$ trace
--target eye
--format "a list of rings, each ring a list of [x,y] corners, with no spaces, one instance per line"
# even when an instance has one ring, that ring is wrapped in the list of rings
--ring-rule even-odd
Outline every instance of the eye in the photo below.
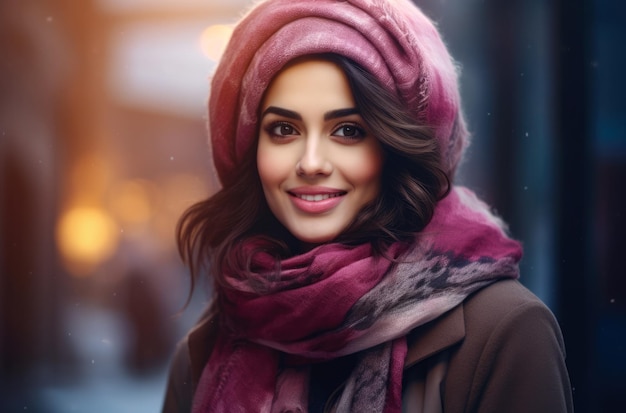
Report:
[[[277,122],[269,125],[266,129],[268,133],[272,136],[277,137],[284,137],[294,135],[299,135],[299,133],[291,124],[284,122]]]
[[[348,123],[350,124],[343,124],[338,127],[331,135],[335,136],[352,139],[359,139],[365,137],[366,133],[365,129],[356,124]]]

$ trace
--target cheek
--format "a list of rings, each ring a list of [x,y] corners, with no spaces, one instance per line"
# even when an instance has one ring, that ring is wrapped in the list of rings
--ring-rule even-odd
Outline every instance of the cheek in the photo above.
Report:
[[[280,152],[270,146],[264,145],[260,141],[257,151],[257,169],[261,182],[265,189],[269,189],[268,187],[273,186],[284,179],[285,167],[284,157],[281,157]]]
[[[353,157],[352,161],[346,170],[355,185],[361,185],[378,191],[382,174],[383,162],[383,158],[381,150],[377,147],[367,148]]]

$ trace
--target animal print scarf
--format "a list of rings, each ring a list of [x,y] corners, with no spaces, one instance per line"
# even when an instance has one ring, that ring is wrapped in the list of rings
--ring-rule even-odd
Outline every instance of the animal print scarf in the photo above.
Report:
[[[435,319],[458,305],[470,294],[500,279],[517,277],[521,248],[517,242],[507,237],[501,223],[475,195],[467,189],[457,187],[438,204],[432,220],[411,245],[393,245],[388,252],[395,260],[374,256],[368,244],[351,247],[333,243],[322,245],[304,254],[282,260],[280,274],[276,278],[276,262],[269,254],[258,252],[251,257],[255,271],[252,277],[240,277],[236,274],[226,274],[229,286],[219,292],[221,309],[227,326],[219,337],[201,377],[194,400],[193,413],[220,412],[306,412],[308,407],[309,365],[355,353],[357,361],[334,406],[336,412],[401,412],[402,375],[407,348],[405,336],[413,329]],[[249,248],[259,251],[251,241]],[[265,293],[259,294],[259,285]]]

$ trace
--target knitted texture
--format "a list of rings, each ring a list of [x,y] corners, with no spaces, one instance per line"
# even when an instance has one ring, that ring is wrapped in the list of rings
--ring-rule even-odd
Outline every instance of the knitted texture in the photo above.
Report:
[[[214,163],[221,182],[226,187],[231,182],[244,155],[256,141],[258,130],[258,109],[264,93],[273,78],[289,61],[301,56],[325,53],[335,53],[352,59],[377,78],[381,84],[397,94],[413,115],[417,123],[429,126],[433,129],[442,153],[443,168],[452,178],[468,141],[468,134],[460,108],[456,67],[434,25],[423,13],[408,0],[272,0],[259,3],[246,14],[236,27],[212,80],[209,108],[209,125]]]

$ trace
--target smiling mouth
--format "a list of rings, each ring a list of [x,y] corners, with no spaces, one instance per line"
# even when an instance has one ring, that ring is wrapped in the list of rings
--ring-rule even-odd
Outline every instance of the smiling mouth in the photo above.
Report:
[[[308,194],[301,194],[289,193],[293,196],[302,200],[310,202],[317,202],[341,196],[345,194],[345,193],[320,194],[314,194],[316,195]]]
[[[328,213],[341,204],[347,192],[345,191],[334,189],[335,190],[321,188],[317,189],[311,188],[305,188],[292,191],[288,191],[288,193],[294,206],[300,211],[306,214],[319,215]]]

